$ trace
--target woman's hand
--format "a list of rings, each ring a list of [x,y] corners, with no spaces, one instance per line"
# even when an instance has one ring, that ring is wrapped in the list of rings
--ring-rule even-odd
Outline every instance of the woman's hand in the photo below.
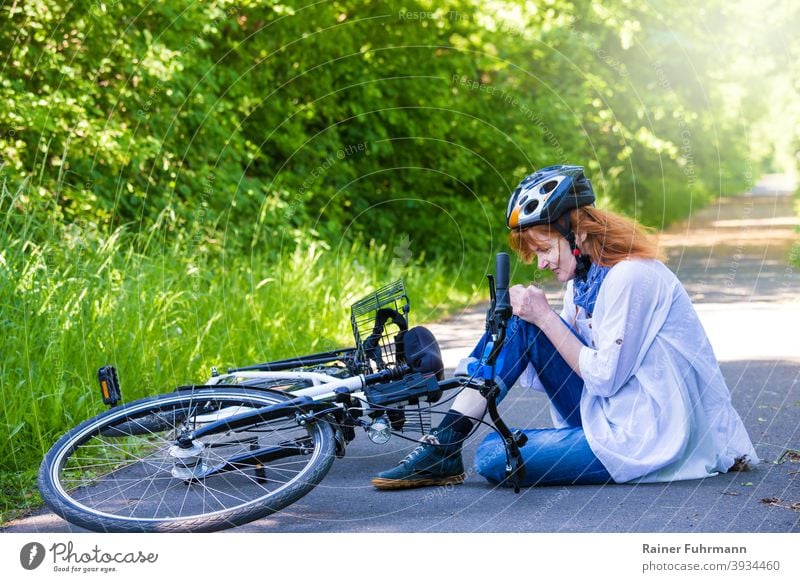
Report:
[[[523,320],[541,327],[544,320],[553,312],[544,292],[540,289],[532,285],[527,287],[520,285],[514,285],[509,290],[510,300],[514,314]]]
[[[582,377],[580,366],[580,355],[583,345],[574,333],[569,329],[567,325],[551,308],[544,292],[540,289],[532,285],[528,287],[516,285],[509,289],[510,300],[514,314],[524,321],[534,324],[547,336],[564,359],[575,372]]]

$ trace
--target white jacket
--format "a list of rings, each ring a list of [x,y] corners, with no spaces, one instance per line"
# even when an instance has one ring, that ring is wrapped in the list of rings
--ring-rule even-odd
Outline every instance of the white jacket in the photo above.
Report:
[[[600,289],[592,319],[574,305],[572,281],[568,284],[561,316],[585,341],[579,360],[584,387],[580,405],[583,428],[591,449],[617,482],[654,482],[701,478],[727,471],[738,457],[746,456],[752,464],[758,459],[740,417],[732,406],[728,389],[706,334],[686,292],[676,276],[661,261],[636,259],[621,262],[611,268]],[[521,379],[521,384],[544,390],[530,365]],[[557,427],[564,425],[552,406],[551,415]]]

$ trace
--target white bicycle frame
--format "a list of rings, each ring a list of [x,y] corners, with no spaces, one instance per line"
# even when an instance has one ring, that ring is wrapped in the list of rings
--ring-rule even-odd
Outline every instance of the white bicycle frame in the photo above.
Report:
[[[297,371],[243,371],[211,377],[205,385],[215,385],[219,384],[234,385],[241,384],[243,380],[261,379],[268,380],[308,380],[312,382],[312,386],[285,391],[293,397],[309,397],[316,401],[333,401],[336,396],[336,389],[345,388],[360,402],[364,402],[366,412],[372,409],[367,406],[366,396],[363,391],[366,385],[365,376],[361,374],[343,379],[330,376],[322,373]],[[246,384],[241,388],[248,388]]]

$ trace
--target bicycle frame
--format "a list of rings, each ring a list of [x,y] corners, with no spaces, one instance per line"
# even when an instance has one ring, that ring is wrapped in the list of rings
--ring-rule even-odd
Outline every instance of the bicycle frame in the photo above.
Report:
[[[357,348],[346,348],[313,354],[296,358],[292,358],[248,366],[230,369],[228,371],[228,375],[238,372],[254,371],[269,372],[275,372],[303,367],[322,365],[338,361],[343,361],[349,367],[356,358]]]
[[[400,374],[389,371],[368,376],[362,374],[342,379],[337,379],[322,373],[299,371],[286,371],[284,372],[240,372],[213,377],[204,385],[191,388],[236,387],[241,386],[239,379],[276,380],[304,380],[313,383],[310,387],[290,387],[285,390],[270,390],[294,396],[291,400],[222,420],[206,427],[195,433],[195,438],[223,430],[231,430],[274,418],[287,408],[302,408],[303,412],[324,409],[332,413],[336,409],[343,409],[344,405],[341,401],[344,395],[364,404],[360,408],[361,415],[377,411],[370,406],[364,390],[368,384]]]
[[[352,398],[363,403],[359,408],[359,416],[384,409],[371,407],[365,390],[368,386],[383,383],[391,383],[392,378],[404,386],[396,392],[396,399],[389,398],[390,402],[395,404],[439,392],[443,385],[456,388],[452,381],[436,382],[434,375],[408,374],[406,368],[397,370],[387,370],[369,375],[360,375],[350,378],[325,381],[326,375],[312,372],[247,372],[214,377],[211,384],[191,388],[210,388],[222,386],[237,386],[223,383],[227,379],[241,377],[267,379],[305,379],[314,382],[315,386],[298,389],[293,393],[295,397],[287,401],[237,414],[225,416],[195,430],[182,433],[176,440],[177,446],[184,449],[195,447],[205,437],[216,434],[243,430],[263,422],[286,416],[294,411],[296,420],[301,425],[307,422],[326,421],[325,417],[343,418],[346,404],[352,404]],[[282,445],[259,449],[227,459],[225,464],[207,469],[203,472],[193,474],[194,479],[203,479],[223,472],[240,469],[244,466],[254,466],[292,456],[303,450],[302,443],[280,443]],[[413,391],[413,386],[421,386],[420,390]]]
[[[433,374],[413,373],[409,366],[404,364],[368,375],[360,374],[346,378],[336,378],[319,372],[297,371],[263,371],[269,364],[261,365],[261,370],[255,371],[256,366],[234,370],[227,374],[212,376],[205,385],[191,388],[212,388],[216,386],[241,386],[242,380],[303,380],[312,383],[309,387],[288,388],[281,393],[292,393],[292,399],[272,405],[219,419],[193,431],[185,431],[176,441],[178,446],[187,449],[206,436],[245,428],[280,417],[294,411],[298,424],[324,420],[324,416],[333,417],[338,424],[349,410],[358,409],[358,417],[372,413],[383,413],[389,405],[405,403],[413,399],[438,397],[442,391],[460,387],[476,388],[487,398],[490,417],[506,443],[509,455],[507,474],[515,477],[515,491],[519,491],[518,481],[524,470],[519,449],[525,442],[524,434],[518,432],[512,433],[502,421],[496,407],[496,397],[499,392],[494,380],[494,363],[504,343],[506,323],[511,315],[511,308],[508,298],[508,258],[505,254],[502,261],[498,258],[497,274],[500,284],[495,295],[494,279],[490,278],[492,304],[487,316],[487,325],[494,337],[492,348],[483,365],[483,384],[476,384],[467,379],[454,379],[437,382]],[[257,466],[262,463],[293,455],[303,448],[282,445],[256,450],[228,460],[224,466],[212,468],[194,478],[204,478],[227,470],[249,465]],[[367,393],[367,387],[382,384],[385,398],[379,403]],[[299,358],[307,362],[311,358]]]

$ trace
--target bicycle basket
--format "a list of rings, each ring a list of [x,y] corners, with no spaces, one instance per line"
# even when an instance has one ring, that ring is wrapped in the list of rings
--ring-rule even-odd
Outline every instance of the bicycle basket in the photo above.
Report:
[[[351,321],[356,347],[356,361],[361,373],[371,373],[396,365],[396,348],[395,339],[398,333],[407,330],[408,314],[410,306],[404,283],[401,279],[379,289],[355,303],[351,307]]]

